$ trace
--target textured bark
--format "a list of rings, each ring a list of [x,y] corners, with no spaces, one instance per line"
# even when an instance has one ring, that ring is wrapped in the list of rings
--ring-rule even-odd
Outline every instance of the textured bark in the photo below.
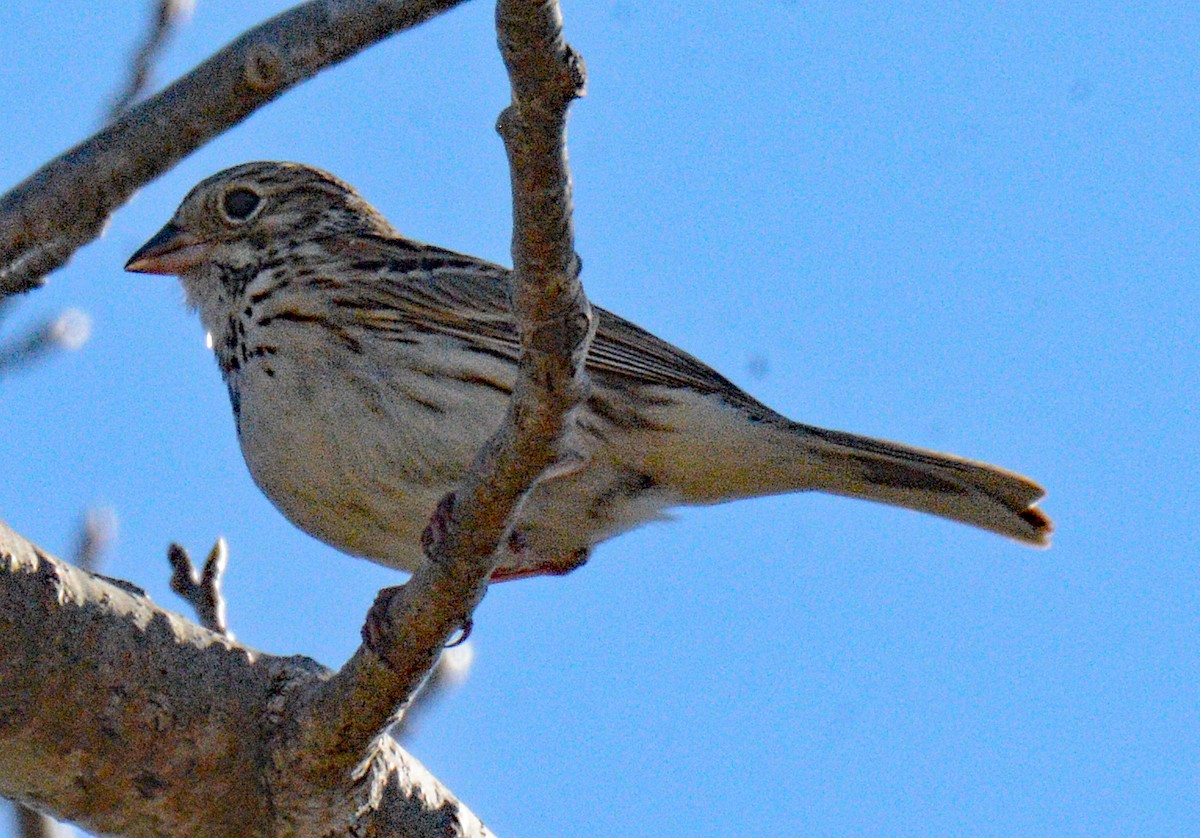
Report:
[[[153,604],[143,593],[114,584],[51,557],[0,523],[0,794],[101,833],[128,835],[348,835],[353,824],[356,835],[483,836],[491,834],[455,797],[386,735],[354,754],[331,754],[296,744],[319,740],[308,728],[323,722],[300,711],[328,684],[331,673],[308,658],[268,656],[207,630]]]
[[[496,552],[523,497],[546,472],[571,455],[568,445],[574,410],[586,400],[588,389],[583,363],[594,328],[591,309],[579,280],[580,262],[574,248],[565,137],[567,107],[584,90],[583,64],[562,40],[560,11],[557,2],[501,2],[496,10],[499,42],[512,85],[513,103],[501,114],[498,126],[509,154],[514,200],[513,285],[514,315],[523,340],[520,370],[506,419],[475,460],[455,492],[444,500],[426,536],[427,560],[405,586],[382,591],[368,618],[368,640],[338,678],[346,677],[345,692],[379,704],[394,696],[410,696],[451,634],[470,625],[470,616],[486,591],[487,581],[496,565]],[[362,729],[362,719],[346,718],[344,730]],[[348,706],[344,697],[328,702],[333,707]],[[360,684],[372,685],[364,696]]]

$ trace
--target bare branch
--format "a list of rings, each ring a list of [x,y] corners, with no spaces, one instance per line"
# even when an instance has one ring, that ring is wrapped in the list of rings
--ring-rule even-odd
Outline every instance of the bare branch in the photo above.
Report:
[[[228,559],[227,545],[223,538],[219,538],[208,555],[201,571],[195,567],[187,550],[178,544],[172,543],[168,549],[168,558],[172,568],[170,588],[192,606],[203,626],[232,640],[234,636],[227,626],[225,601],[221,592],[221,583]]]
[[[249,31],[158,94],[126,111],[100,132],[49,163],[0,198],[0,297],[29,290],[41,284],[45,275],[64,264],[77,249],[100,235],[109,217],[139,187],[157,177],[187,155],[295,85],[388,36],[419,24],[465,0],[310,0]]]
[[[492,833],[417,761],[388,739],[377,739],[355,753],[350,767],[296,744],[323,739],[307,728],[337,721],[296,714],[323,690],[330,671],[306,658],[269,656],[210,632],[120,587],[54,558],[0,523],[0,719],[0,794],[104,834],[177,835],[350,835],[411,836],[487,836]]]
[[[109,110],[107,119],[111,121],[142,95],[149,84],[154,62],[177,25],[182,24],[190,14],[194,5],[193,0],[158,0],[154,16],[145,39],[138,48],[131,63],[130,76],[122,93],[117,96]]]
[[[513,102],[499,118],[512,170],[514,205],[514,313],[522,335],[522,359],[512,401],[501,428],[483,448],[455,492],[442,500],[423,541],[428,558],[406,585],[381,591],[368,615],[363,645],[304,712],[337,723],[311,729],[325,740],[305,742],[305,747],[337,759],[356,752],[413,697],[453,633],[468,623],[495,567],[497,549],[521,500],[537,479],[572,454],[568,440],[573,411],[586,399],[588,384],[582,365],[593,330],[592,313],[578,278],[581,263],[574,252],[569,179],[565,150],[566,108],[583,90],[583,64],[561,38],[561,19],[557,3],[501,1],[497,16],[501,48],[512,80]]]

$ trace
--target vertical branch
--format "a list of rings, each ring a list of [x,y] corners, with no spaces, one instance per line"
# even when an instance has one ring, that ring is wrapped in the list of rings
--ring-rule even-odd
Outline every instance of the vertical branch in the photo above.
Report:
[[[443,499],[423,539],[427,559],[406,585],[381,591],[366,619],[363,645],[306,710],[307,718],[320,720],[304,747],[330,754],[360,753],[418,689],[452,634],[469,624],[498,560],[498,548],[523,497],[543,474],[565,456],[573,411],[585,401],[589,390],[583,364],[594,328],[593,314],[579,279],[580,261],[574,250],[569,175],[565,146],[566,111],[571,101],[584,93],[583,61],[563,42],[558,4],[526,1],[500,3],[497,14],[499,40],[512,85],[513,102],[500,116],[498,128],[505,142],[512,172],[514,210],[512,311],[521,336],[522,352],[516,384],[503,424],[481,450],[455,491]]]
[[[574,248],[570,181],[566,145],[566,119],[569,102],[585,94],[585,68],[581,57],[563,40],[561,14],[557,2],[517,2],[501,0],[496,13],[499,47],[510,78],[513,102],[501,115],[497,126],[509,157],[513,194],[514,224],[513,251],[516,293],[537,296],[540,284],[544,303],[560,293],[573,302],[580,292],[578,278],[580,267]],[[532,314],[538,310],[533,298],[525,297],[523,306]]]
[[[574,249],[569,176],[565,143],[566,112],[570,102],[584,91],[583,63],[562,38],[560,13],[557,2],[502,2],[497,7],[498,42],[512,83],[513,101],[499,117],[498,128],[506,144],[512,175],[514,215],[512,292],[514,317],[521,336],[522,357],[513,396],[502,427],[482,449],[456,491],[443,502],[424,541],[428,560],[405,588],[408,614],[455,614],[456,619],[424,637],[443,643],[455,626],[466,623],[495,565],[497,548],[522,497],[545,471],[563,456],[572,411],[586,400],[587,382],[583,364],[594,327],[591,309],[579,280],[580,261]],[[451,610],[429,608],[437,601]]]
[[[585,68],[581,57],[563,40],[561,11],[557,2],[500,0],[496,15],[499,47],[510,79],[513,100],[496,123],[509,159],[513,198],[513,311],[521,332],[523,360],[513,404],[520,405],[524,388],[530,388],[537,400],[527,414],[517,413],[517,421],[524,420],[529,432],[519,435],[512,455],[542,469],[552,465],[527,446],[565,436],[570,411],[585,400],[588,386],[583,364],[594,328],[592,313],[579,278],[581,264],[574,247],[571,186],[565,141],[568,104],[585,93]]]
[[[518,503],[541,475],[563,456],[572,411],[586,399],[588,386],[583,364],[594,328],[591,309],[579,280],[580,261],[574,249],[570,181],[565,144],[567,107],[584,89],[584,64],[563,40],[558,2],[502,2],[497,7],[498,37],[514,97],[497,122],[510,162],[514,210],[512,294],[513,315],[523,343],[520,369],[504,425],[479,454],[446,510],[443,537],[425,545],[432,562],[462,562],[468,556],[485,559],[490,573],[494,552]]]

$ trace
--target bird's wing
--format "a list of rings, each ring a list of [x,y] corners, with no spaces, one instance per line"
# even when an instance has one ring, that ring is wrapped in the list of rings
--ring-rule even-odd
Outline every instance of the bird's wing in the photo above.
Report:
[[[376,272],[379,279],[365,290],[367,298],[355,316],[361,324],[383,332],[394,332],[399,340],[409,330],[420,329],[458,338],[484,352],[516,361],[519,354],[519,342],[511,315],[509,291],[510,271],[502,266],[459,253],[403,239],[361,237],[343,244],[341,249],[352,252],[356,269]],[[757,413],[770,411],[701,361],[630,322],[599,307],[594,307],[599,322],[587,360],[587,370],[593,375],[623,379],[628,384],[687,388],[716,396]]]

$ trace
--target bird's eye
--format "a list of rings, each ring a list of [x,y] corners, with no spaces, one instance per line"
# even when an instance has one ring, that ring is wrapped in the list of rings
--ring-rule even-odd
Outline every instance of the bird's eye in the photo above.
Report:
[[[252,215],[262,202],[260,196],[249,189],[242,187],[236,187],[227,191],[223,197],[222,206],[225,215],[232,221],[245,221]]]

